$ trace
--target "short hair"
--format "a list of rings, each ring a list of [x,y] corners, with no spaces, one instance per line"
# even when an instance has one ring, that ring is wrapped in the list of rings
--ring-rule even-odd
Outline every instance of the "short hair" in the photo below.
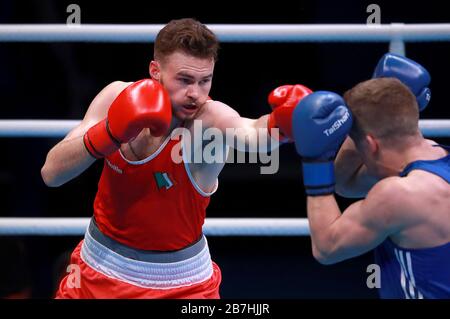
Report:
[[[358,84],[344,94],[344,99],[352,113],[353,117],[353,125],[350,133],[352,137],[360,139],[369,133],[380,139],[387,141],[396,141],[400,138],[404,138],[410,136],[415,136],[419,131],[418,125],[419,117],[418,105],[415,97],[408,87],[404,85],[401,81],[395,78],[376,78]]]
[[[160,30],[156,38],[154,48],[154,59],[163,62],[165,57],[179,50],[187,54],[200,58],[211,58],[217,61],[218,57],[219,42],[215,34],[203,24],[196,20],[191,18],[183,18],[185,19],[172,20]]]

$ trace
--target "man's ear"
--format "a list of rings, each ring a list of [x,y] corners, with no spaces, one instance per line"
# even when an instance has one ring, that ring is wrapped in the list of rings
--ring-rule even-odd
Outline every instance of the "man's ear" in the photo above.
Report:
[[[155,81],[160,81],[160,64],[156,61],[152,60],[150,63],[149,68],[149,73],[152,79],[157,80]]]
[[[380,142],[376,137],[369,133],[365,136],[365,140],[368,150],[369,151],[371,155],[376,155],[376,154],[379,150]]]

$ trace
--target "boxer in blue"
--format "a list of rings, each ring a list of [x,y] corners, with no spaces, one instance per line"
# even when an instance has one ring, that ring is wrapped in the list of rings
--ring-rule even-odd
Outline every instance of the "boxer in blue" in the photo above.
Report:
[[[307,208],[314,257],[323,264],[331,264],[360,255],[375,248],[376,263],[380,266],[381,276],[380,298],[450,298],[450,159],[449,150],[429,140],[424,139],[418,127],[419,109],[425,109],[430,97],[428,72],[412,60],[389,54],[383,57],[376,69],[373,79],[360,83],[344,94],[344,98],[332,92],[318,91],[301,100],[293,113],[293,129],[297,152],[302,156],[304,183],[307,195]],[[338,194],[348,197],[365,197],[347,208],[342,214],[333,195],[335,188]]]

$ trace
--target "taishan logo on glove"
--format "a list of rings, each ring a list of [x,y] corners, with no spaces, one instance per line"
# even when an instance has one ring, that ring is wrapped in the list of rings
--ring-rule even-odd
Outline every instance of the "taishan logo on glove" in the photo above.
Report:
[[[334,133],[349,119],[350,115],[350,114],[347,110],[342,117],[333,123],[333,125],[329,128],[324,130],[323,133],[327,136],[329,136]]]

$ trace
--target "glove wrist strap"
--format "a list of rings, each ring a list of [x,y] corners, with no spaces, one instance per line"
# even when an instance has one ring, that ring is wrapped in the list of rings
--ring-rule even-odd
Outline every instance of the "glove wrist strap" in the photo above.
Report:
[[[111,131],[110,133],[107,119],[101,121],[92,127],[87,131],[83,137],[83,141],[86,149],[91,156],[98,159],[106,156],[112,153],[117,150],[120,146],[120,142],[112,136]]]
[[[334,162],[331,160],[316,161],[311,161],[305,158],[302,163],[303,173],[303,180],[305,187],[306,193],[310,196],[314,196],[325,195],[334,193],[335,178],[334,171]]]

